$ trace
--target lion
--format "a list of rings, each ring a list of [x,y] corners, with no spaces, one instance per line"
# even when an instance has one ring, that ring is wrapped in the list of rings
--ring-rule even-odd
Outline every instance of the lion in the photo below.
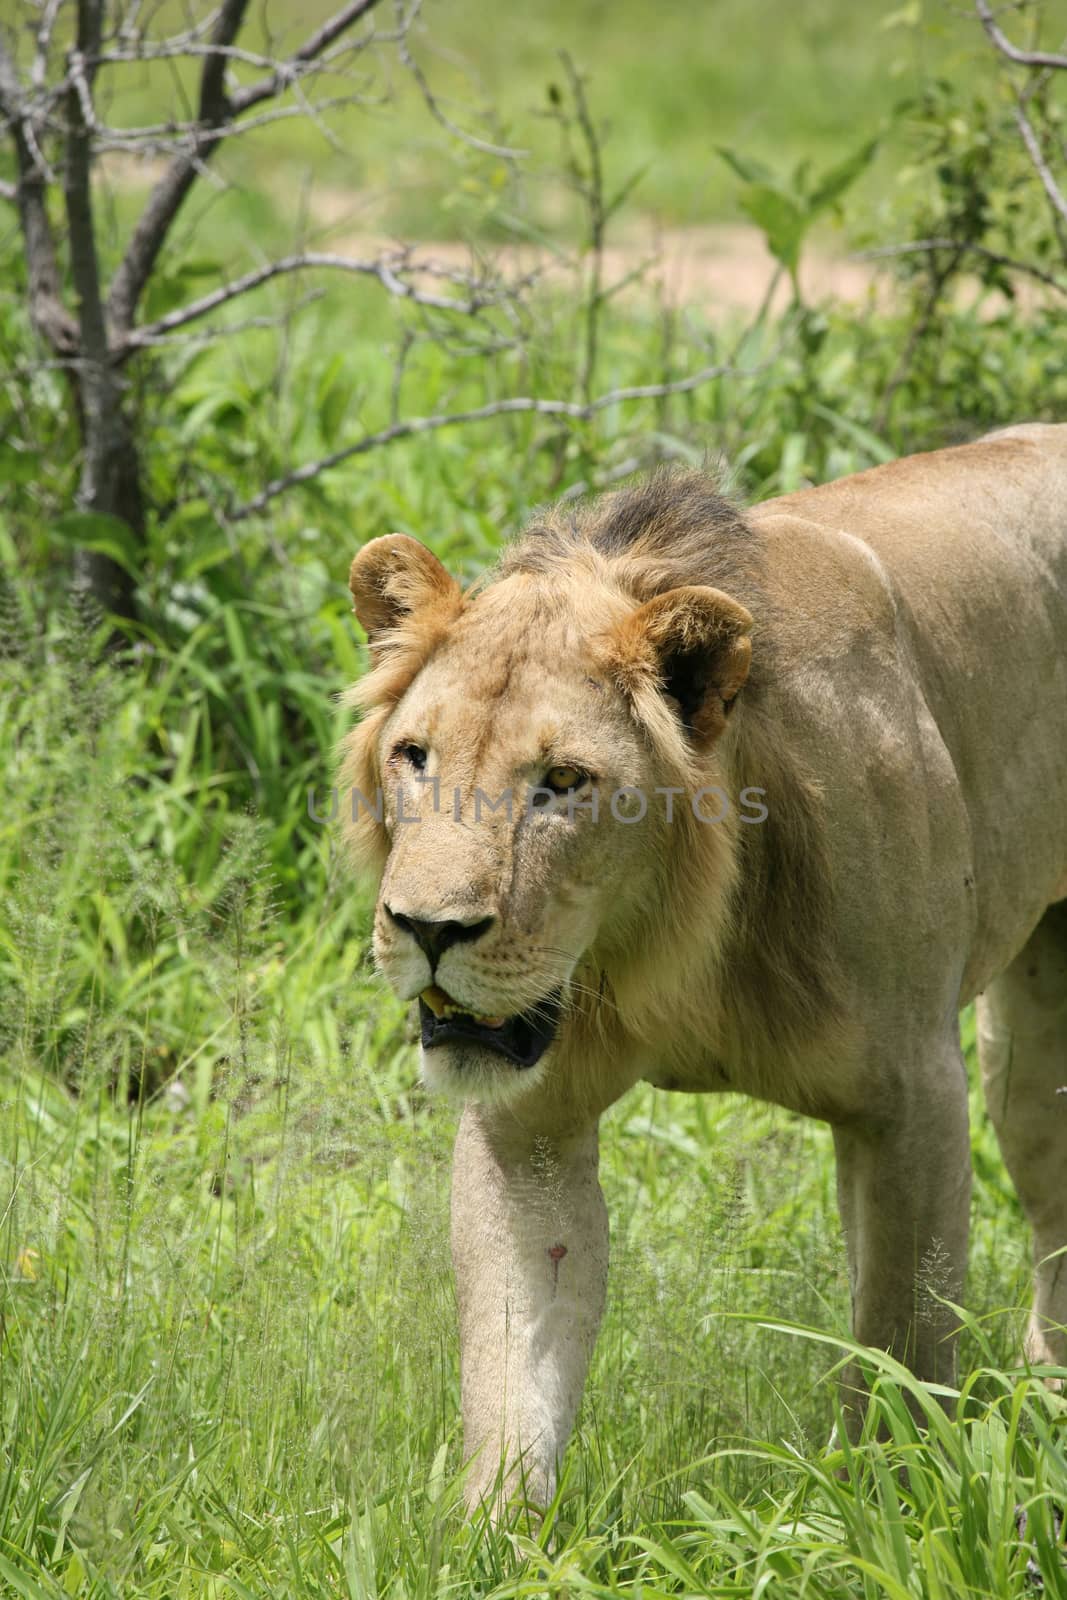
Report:
[[[977,996],[980,1057],[989,1113],[1033,1233],[1036,1283],[1025,1348],[1033,1363],[1067,1364],[1067,494],[1067,426],[1024,425],[739,510],[703,473],[661,471],[634,486],[543,512],[466,593],[422,544],[399,533],[368,542],[350,567],[354,611],[368,638],[372,668],[350,694],[363,716],[346,738],[343,777],[353,805],[346,830],[359,862],[377,876],[375,961],[399,996],[418,1003],[425,1084],[463,1098],[452,1180],[452,1251],[457,1287],[467,1499],[498,1505],[520,1476],[528,1501],[548,1501],[576,1414],[606,1292],[609,1223],[598,1179],[598,1118],[638,1080],[683,1092],[740,1091],[832,1125],[856,1340],[899,1356],[925,1381],[953,1382],[955,1317],[922,1290],[922,1263],[937,1260],[943,1299],[962,1298],[970,1190],[967,1083],[957,1018]]]

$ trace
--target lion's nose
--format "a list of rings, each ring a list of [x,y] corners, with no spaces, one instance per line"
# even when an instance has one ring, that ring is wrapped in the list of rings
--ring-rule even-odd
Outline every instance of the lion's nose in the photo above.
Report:
[[[458,943],[477,939],[489,930],[494,921],[493,917],[483,917],[469,921],[455,920],[434,921],[415,918],[399,912],[386,903],[383,908],[394,924],[412,936],[433,966],[448,948]]]

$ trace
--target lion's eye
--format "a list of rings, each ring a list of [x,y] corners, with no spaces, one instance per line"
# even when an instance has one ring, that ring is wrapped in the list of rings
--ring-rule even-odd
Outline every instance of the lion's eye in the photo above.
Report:
[[[545,775],[542,786],[560,795],[570,792],[582,786],[588,779],[588,774],[573,766],[553,766]]]
[[[413,743],[402,743],[393,749],[393,759],[405,761],[416,770],[420,772],[424,770],[427,762],[427,752],[421,747]]]

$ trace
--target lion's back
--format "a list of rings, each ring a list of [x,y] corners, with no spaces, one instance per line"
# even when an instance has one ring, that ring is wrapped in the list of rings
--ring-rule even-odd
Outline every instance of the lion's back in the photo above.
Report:
[[[1067,876],[1067,426],[1022,425],[963,446],[910,457],[758,506],[754,522],[768,532],[779,595],[806,578],[791,562],[789,528],[845,553],[840,595],[822,594],[820,627],[834,631],[836,613],[856,613],[851,590],[871,587],[874,570],[885,602],[875,626],[892,631],[894,660],[913,676],[951,764],[966,810],[980,905],[973,979],[978,983],[1000,964],[1004,949],[1023,937]],[[847,549],[857,552],[849,568]]]

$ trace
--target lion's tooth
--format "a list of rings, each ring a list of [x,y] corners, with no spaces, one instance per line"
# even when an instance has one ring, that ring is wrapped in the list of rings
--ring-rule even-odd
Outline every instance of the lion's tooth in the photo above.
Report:
[[[439,1018],[447,1013],[450,1003],[446,994],[438,985],[428,986],[419,996],[435,1016]]]
[[[471,1012],[454,1002],[450,996],[439,985],[431,985],[421,992],[420,998],[438,1019],[459,1016],[468,1016],[481,1025],[491,1028],[501,1028],[504,1024],[507,1018],[485,1016]]]

